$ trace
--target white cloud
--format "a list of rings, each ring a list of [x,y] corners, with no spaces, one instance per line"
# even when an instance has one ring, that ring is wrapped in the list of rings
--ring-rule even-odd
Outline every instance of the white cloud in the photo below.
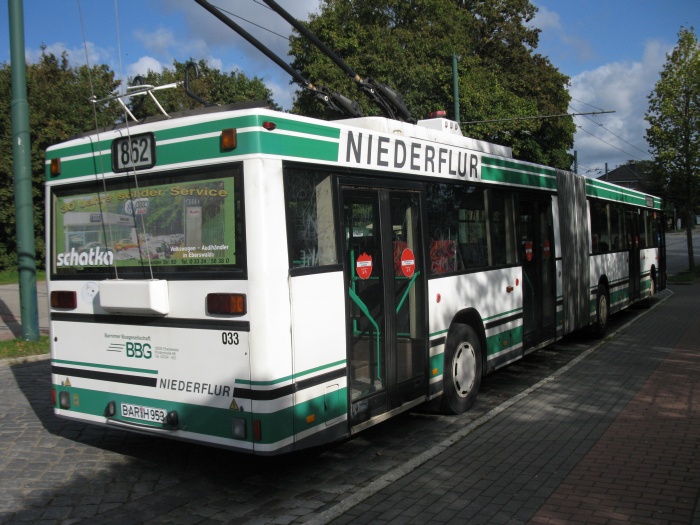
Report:
[[[532,24],[536,27],[542,30],[561,30],[562,28],[559,14],[550,10],[543,6],[538,6],[538,11],[532,21]]]
[[[590,43],[587,39],[578,37],[564,27],[561,21],[560,15],[556,12],[550,10],[544,6],[537,6],[538,11],[533,19],[532,24],[539,29],[549,37],[556,39],[559,44],[557,51],[562,55],[562,59],[568,58],[572,58],[578,61],[587,61],[593,58],[595,54]]]
[[[127,68],[127,76],[132,77],[139,75],[146,75],[150,71],[157,72],[157,73],[162,71],[164,66],[161,62],[154,58],[149,56],[140,57],[135,63],[130,64]]]
[[[147,50],[156,55],[163,56],[169,55],[171,48],[175,47],[177,41],[170,30],[163,28],[159,28],[152,32],[148,32],[141,30],[136,30],[134,33],[134,37],[141,42]]]
[[[59,59],[64,51],[67,53],[70,65],[75,67],[86,64],[86,48],[88,61],[91,66],[106,63],[112,58],[112,54],[110,50],[98,47],[93,42],[87,42],[84,46],[69,48],[62,41],[45,46],[45,53],[54,55]],[[42,50],[38,48],[36,49],[25,49],[25,57],[28,63],[37,63],[41,56]]]
[[[645,138],[646,123],[644,116],[648,108],[648,96],[653,89],[665,60],[665,52],[660,43],[656,41],[650,41],[646,45],[642,62],[613,62],[589,71],[582,72],[571,79],[570,93],[573,99],[572,106],[578,111],[593,111],[592,106],[606,110],[612,110],[616,113],[587,118],[576,116],[575,123],[587,131],[577,130],[574,149],[578,152],[579,165],[590,168],[602,168],[607,161],[609,170],[630,160],[649,160]]]

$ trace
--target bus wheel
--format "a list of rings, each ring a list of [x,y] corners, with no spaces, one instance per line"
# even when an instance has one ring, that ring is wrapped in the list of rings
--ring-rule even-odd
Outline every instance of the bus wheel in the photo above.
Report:
[[[444,359],[445,365],[443,379],[443,410],[448,413],[457,414],[463,413],[472,406],[477,396],[481,381],[482,363],[481,345],[478,336],[471,326],[460,324],[453,327],[447,339]]]
[[[608,298],[605,286],[603,284],[599,284],[596,297],[596,319],[592,326],[592,332],[595,338],[601,338],[604,336],[607,329],[609,314],[609,307]]]

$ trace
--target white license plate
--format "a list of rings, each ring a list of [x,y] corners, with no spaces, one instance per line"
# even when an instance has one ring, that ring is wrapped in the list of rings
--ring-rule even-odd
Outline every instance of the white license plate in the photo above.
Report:
[[[121,406],[121,416],[128,418],[151,422],[165,423],[166,411],[162,409],[142,406],[122,403]]]

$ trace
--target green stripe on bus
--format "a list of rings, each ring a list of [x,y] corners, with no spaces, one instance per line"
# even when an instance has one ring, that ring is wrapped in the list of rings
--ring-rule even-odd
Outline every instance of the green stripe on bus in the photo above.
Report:
[[[483,180],[505,183],[506,184],[515,184],[524,186],[548,189],[556,189],[556,179],[539,174],[522,172],[521,170],[517,172],[504,170],[487,166],[483,166],[481,172],[481,176]]]
[[[312,137],[304,137],[269,134],[265,132],[240,133],[236,149],[229,152],[221,152],[219,137],[194,137],[186,142],[177,142],[157,145],[157,167],[160,168],[182,163],[205,162],[209,160],[253,154],[271,154],[297,158],[319,160],[329,162],[338,161],[338,142],[320,141]],[[50,166],[46,167],[46,180],[60,180],[89,175],[97,175],[112,171],[112,156],[110,152],[99,156],[65,160],[61,164],[61,174],[58,179],[50,176]],[[138,174],[148,174],[147,170]]]
[[[185,161],[193,161],[256,153],[263,153],[337,162],[340,128],[313,124],[282,118],[273,118],[277,130],[302,134],[307,136],[291,136],[269,131],[252,131],[239,134],[238,148],[231,152],[221,152],[219,137],[204,137],[203,135],[215,133],[228,128],[251,128],[262,127],[262,123],[269,117],[261,115],[250,115],[236,118],[219,120],[155,131],[157,146],[157,166],[173,164]],[[45,167],[47,180],[59,180],[81,176],[111,172],[111,146],[113,138],[98,143],[88,142],[78,145],[52,148],[46,155],[47,162],[55,158],[62,158],[61,175],[55,178],[50,176],[50,162]],[[163,144],[164,141],[187,139],[175,144]],[[141,132],[135,126],[132,134],[137,135]],[[76,159],[71,157],[87,155],[87,157]],[[333,139],[329,141],[319,140],[319,138]],[[104,152],[101,156],[98,151]]]
[[[522,313],[522,308],[517,308],[512,310],[504,312],[488,317],[483,318],[483,322],[485,322],[497,319],[503,317],[508,316],[515,313]]]
[[[552,177],[556,177],[556,170],[545,166],[537,166],[500,158],[496,158],[484,156],[482,159],[482,164],[486,166],[499,167],[525,172]]]
[[[318,136],[319,137],[329,138],[338,140],[340,137],[340,128],[326,125],[321,125],[307,122],[275,117],[271,119],[270,116],[256,115],[260,127],[266,121],[270,121],[275,124],[277,130],[281,130]],[[269,132],[263,132],[273,137],[276,134]]]
[[[99,368],[113,370],[119,370],[123,371],[144,373],[151,374],[158,374],[158,370],[154,370],[134,368],[101,364],[57,359],[52,359],[52,363],[56,363],[89,367],[94,368]]]
[[[253,381],[242,379],[236,379],[234,383],[239,384],[262,386],[268,386],[290,381],[304,377],[304,376],[346,364],[346,360],[344,359],[335,362],[326,364],[294,374],[272,380],[264,381]]]
[[[652,208],[657,209],[661,209],[661,200],[657,197],[648,196],[640,192],[619,186],[609,184],[593,179],[586,179],[586,195],[593,197],[597,197],[609,200],[641,206],[647,207],[647,197],[652,201]]]
[[[514,346],[523,342],[523,326],[521,325],[486,338],[486,350],[487,356],[490,356],[513,347]]]
[[[338,159],[339,144],[337,142],[321,141],[311,138],[260,133],[261,142],[260,153],[267,154],[281,155],[296,158],[320,160],[330,162],[336,162]]]

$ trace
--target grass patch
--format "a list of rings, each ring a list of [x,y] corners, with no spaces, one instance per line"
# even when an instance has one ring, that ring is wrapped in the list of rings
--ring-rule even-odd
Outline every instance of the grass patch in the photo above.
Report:
[[[8,270],[0,271],[0,285],[11,284],[15,284],[19,282],[19,273],[17,269],[13,270]],[[36,281],[43,281],[46,279],[45,275],[45,271],[36,271]]]
[[[50,349],[49,336],[43,334],[38,341],[26,341],[19,339],[0,341],[0,359],[17,358],[45,354],[49,353]]]
[[[687,271],[681,272],[675,275],[667,277],[667,283],[686,284],[691,283],[695,280],[700,278],[700,265],[696,265],[694,273]]]

